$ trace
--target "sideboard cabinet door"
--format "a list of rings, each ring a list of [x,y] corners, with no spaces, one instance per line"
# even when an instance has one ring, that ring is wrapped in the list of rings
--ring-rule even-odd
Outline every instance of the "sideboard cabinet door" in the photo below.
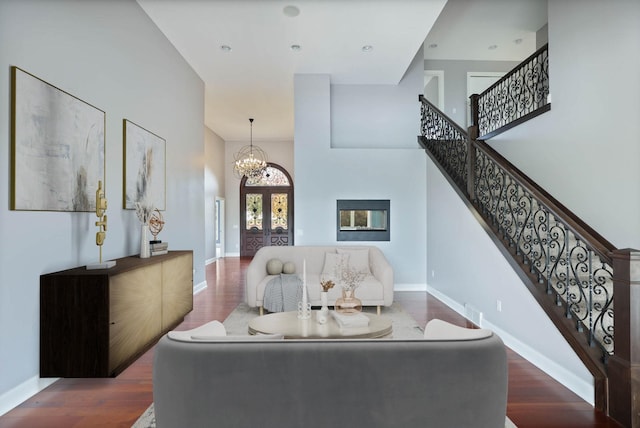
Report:
[[[193,267],[192,254],[188,253],[162,262],[162,329],[167,330],[173,327],[184,318],[184,314],[189,313],[193,308],[193,275],[192,271]]]
[[[110,318],[109,341],[109,372],[114,372],[132,356],[142,352],[148,344],[162,332],[161,316],[162,300],[162,271],[161,264],[155,264],[133,270],[111,277],[110,286]]]

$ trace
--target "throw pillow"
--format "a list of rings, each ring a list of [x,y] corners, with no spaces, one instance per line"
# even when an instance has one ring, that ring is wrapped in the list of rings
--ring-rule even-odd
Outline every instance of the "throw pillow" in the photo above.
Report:
[[[226,330],[224,326],[220,321],[214,320],[193,329],[182,331],[171,331],[167,334],[170,339],[181,341],[191,341],[193,336],[205,336],[222,338],[226,337]]]
[[[489,337],[493,334],[491,330],[485,329],[472,329],[458,326],[439,319],[433,319],[426,324],[424,332],[424,338],[430,340],[472,340],[485,338]]]
[[[294,274],[295,272],[295,264],[292,262],[285,262],[283,265],[282,273],[287,274]]]
[[[369,248],[361,249],[344,249],[338,248],[337,251],[338,254],[349,254],[349,265],[355,270],[366,274],[371,275],[369,264]]]
[[[266,267],[268,275],[278,275],[282,273],[283,271],[283,262],[278,259],[270,259],[267,263]]]
[[[322,273],[322,276],[330,277],[335,278],[340,278],[342,271],[342,267],[346,265],[349,261],[350,254],[325,253],[325,261]]]

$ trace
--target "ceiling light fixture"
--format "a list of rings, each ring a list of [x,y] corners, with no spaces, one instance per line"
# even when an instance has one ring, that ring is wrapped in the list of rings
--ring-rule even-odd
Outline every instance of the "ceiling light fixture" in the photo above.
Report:
[[[234,156],[234,172],[237,178],[241,179],[244,176],[255,179],[261,177],[267,166],[267,157],[265,152],[260,148],[252,145],[252,127],[254,119],[249,118],[251,131],[250,136],[250,145],[242,147]]]
[[[292,44],[290,47],[291,50],[296,52],[301,50],[301,46],[297,44]]]
[[[230,46],[226,45],[222,45],[221,44],[220,49],[225,52],[229,52],[233,50],[232,49]]]
[[[522,38],[518,38],[514,40],[514,43],[517,45],[521,44],[523,41],[523,39]]]
[[[487,48],[490,50],[494,50],[497,49],[498,46],[494,44],[495,45],[491,45]]]
[[[373,48],[373,46],[371,45],[365,45],[362,47],[362,51],[365,52],[370,52]]]
[[[438,47],[438,44],[436,43],[431,43],[433,44],[429,44],[428,47],[432,49],[434,49]]]

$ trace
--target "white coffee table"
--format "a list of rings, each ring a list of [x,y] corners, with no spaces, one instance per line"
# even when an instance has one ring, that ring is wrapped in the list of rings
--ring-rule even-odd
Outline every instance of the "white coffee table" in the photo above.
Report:
[[[380,315],[362,313],[369,318],[369,325],[365,327],[341,328],[330,314],[326,324],[319,324],[316,320],[317,311],[312,311],[311,318],[306,320],[297,319],[297,311],[273,313],[256,317],[249,322],[248,331],[250,335],[261,334],[283,334],[286,339],[328,339],[351,338],[378,338],[392,335],[392,322],[390,318]]]

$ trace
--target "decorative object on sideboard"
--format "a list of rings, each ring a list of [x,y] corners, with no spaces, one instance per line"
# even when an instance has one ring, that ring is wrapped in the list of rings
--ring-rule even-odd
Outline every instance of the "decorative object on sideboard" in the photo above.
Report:
[[[234,156],[234,173],[239,180],[244,176],[255,179],[260,177],[267,166],[267,157],[265,152],[259,147],[252,144],[252,128],[254,119],[250,117],[250,145],[242,147]]]
[[[163,228],[165,223],[161,212],[157,208],[151,213],[151,217],[149,220],[149,228],[153,236],[153,240],[149,244],[155,244],[162,243],[162,241],[157,239],[157,235],[161,232]]]
[[[149,258],[151,255],[150,250],[150,246],[147,233],[149,228],[149,222],[151,215],[155,208],[151,205],[146,205],[140,202],[136,202],[135,205],[136,213],[141,223],[140,253],[140,258]]]
[[[124,153],[124,199],[123,203],[125,209],[135,209],[135,203],[144,201],[161,210],[165,210],[166,200],[166,141],[155,134],[124,118],[123,123]]]
[[[91,212],[95,210],[93,195],[99,180],[104,180],[105,134],[105,112],[16,67],[11,67],[11,170],[10,209],[15,210],[84,212]]]
[[[107,222],[107,216],[105,212],[107,208],[107,202],[102,185],[102,181],[98,181],[98,188],[96,191],[96,215],[100,221],[95,222],[95,225],[99,228],[96,234],[96,243],[99,247],[99,263],[87,265],[86,268],[90,270],[95,269],[107,269],[116,265],[116,261],[113,260],[104,262],[102,260],[102,246],[106,238]]]

